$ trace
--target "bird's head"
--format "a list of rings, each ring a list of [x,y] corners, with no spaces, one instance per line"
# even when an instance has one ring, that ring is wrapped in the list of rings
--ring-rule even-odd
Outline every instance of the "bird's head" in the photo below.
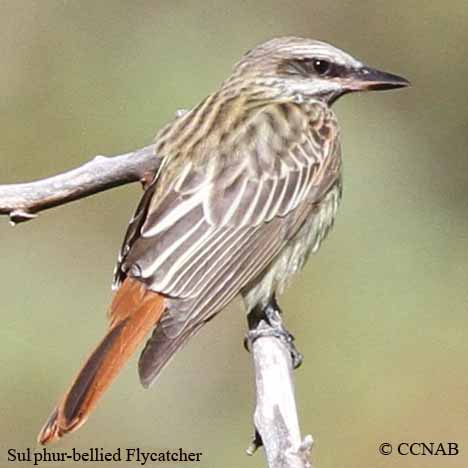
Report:
[[[410,84],[407,80],[399,76],[368,67],[347,53],[326,43],[304,38],[290,37],[273,39],[258,46],[248,52],[236,66],[230,81],[244,80],[253,84],[252,88],[261,95],[261,90],[267,94],[269,90],[273,96],[290,99],[300,102],[313,99],[318,99],[331,103],[344,94],[357,91],[382,90],[404,87]]]

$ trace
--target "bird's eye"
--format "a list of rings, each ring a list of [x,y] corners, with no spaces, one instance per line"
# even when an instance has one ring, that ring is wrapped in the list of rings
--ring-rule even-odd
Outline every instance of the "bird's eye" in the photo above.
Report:
[[[321,59],[314,59],[313,61],[313,65],[314,69],[318,75],[325,75],[330,71],[331,65],[329,61]]]

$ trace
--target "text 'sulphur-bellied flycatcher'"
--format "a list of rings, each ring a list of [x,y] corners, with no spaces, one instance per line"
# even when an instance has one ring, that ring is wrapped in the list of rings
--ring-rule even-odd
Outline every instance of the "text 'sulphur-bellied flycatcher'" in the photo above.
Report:
[[[153,331],[139,359],[139,375],[143,386],[148,387],[175,353],[213,317],[238,295],[243,297],[247,311],[273,303],[295,272],[301,269],[310,253],[317,250],[333,223],[341,196],[341,156],[338,124],[330,104],[348,92],[397,88],[409,85],[406,79],[370,68],[341,50],[321,42],[293,37],[271,40],[249,51],[235,67],[231,76],[212,94],[191,110],[179,116],[158,133],[154,150],[162,160],[159,170],[146,190],[131,221],[120,252],[115,273],[116,292],[109,310],[110,326],[105,336],[88,358],[37,437],[44,444],[57,439],[82,425],[102,394],[147,334]]]

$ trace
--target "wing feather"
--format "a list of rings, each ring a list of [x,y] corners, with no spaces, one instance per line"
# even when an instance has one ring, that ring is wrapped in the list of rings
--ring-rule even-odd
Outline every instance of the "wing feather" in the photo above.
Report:
[[[328,159],[340,160],[339,145],[324,145],[316,141],[318,133],[308,125],[309,115],[297,109],[289,113],[297,119],[280,132],[272,132],[272,117],[279,118],[274,108],[258,114],[256,121],[249,125],[257,125],[259,136],[254,142],[246,139],[245,148],[238,141],[233,148],[220,146],[209,158],[200,158],[196,164],[193,159],[178,170],[172,170],[171,162],[167,163],[162,179],[151,185],[151,195],[145,194],[122,248],[116,275],[117,282],[128,274],[143,279],[151,289],[168,296],[170,305],[161,320],[152,340],[168,352],[174,348],[174,340],[180,345],[206,321],[220,310],[261,273],[298,231],[304,221],[313,212],[314,204],[326,193],[319,188],[330,168],[336,172],[329,178],[336,181],[338,174],[336,167],[340,163],[327,164]],[[140,373],[147,384],[154,377],[152,369],[160,369],[160,365],[150,365],[153,350],[149,342],[140,362]],[[164,364],[168,358],[162,357],[157,361]],[[180,162],[176,161],[173,167],[180,167]]]

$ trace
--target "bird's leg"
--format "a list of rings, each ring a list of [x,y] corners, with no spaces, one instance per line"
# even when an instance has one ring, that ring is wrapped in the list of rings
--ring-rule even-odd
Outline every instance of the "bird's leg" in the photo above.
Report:
[[[248,315],[248,319],[249,331],[245,339],[244,344],[247,350],[250,350],[254,341],[261,337],[270,336],[277,337],[285,343],[291,355],[293,368],[296,369],[302,364],[303,358],[302,354],[298,351],[294,343],[294,336],[284,327],[281,317],[281,310],[274,295],[265,307],[256,306]],[[261,326],[262,320],[266,326]]]

